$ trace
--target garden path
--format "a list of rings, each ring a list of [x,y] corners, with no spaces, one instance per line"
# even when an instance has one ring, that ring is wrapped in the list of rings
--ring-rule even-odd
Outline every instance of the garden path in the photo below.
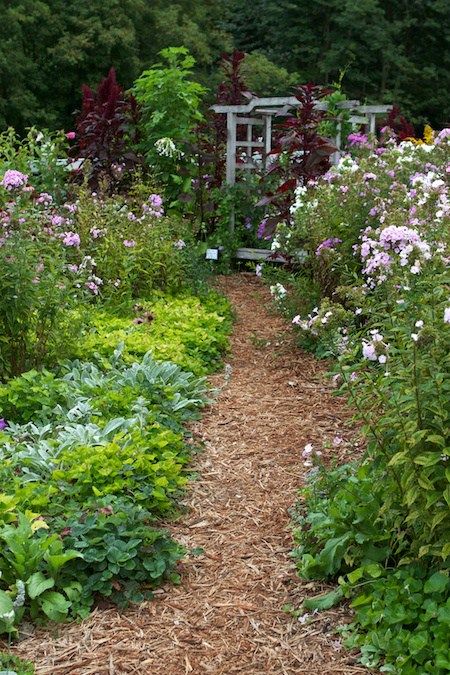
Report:
[[[202,547],[204,554],[189,558],[183,566],[181,586],[159,590],[156,600],[122,612],[99,608],[82,625],[58,626],[53,634],[40,630],[21,642],[16,652],[36,661],[38,675],[120,675],[134,672],[143,675],[216,675],[249,674],[355,675],[366,671],[341,647],[332,628],[345,619],[344,610],[337,609],[312,617],[304,624],[281,608],[287,603],[300,604],[303,597],[320,592],[324,586],[298,581],[289,553],[292,547],[288,510],[294,503],[305,472],[300,454],[306,443],[349,434],[349,414],[333,396],[322,366],[311,357],[292,348],[292,336],[283,319],[271,312],[269,292],[254,275],[238,275],[221,279],[219,283],[234,305],[237,318],[232,338],[231,377],[218,398],[195,427],[196,436],[204,442],[205,449],[196,459],[194,469],[199,475],[187,491],[187,514],[173,526],[175,536],[189,547]],[[211,378],[217,387],[224,383],[223,374]]]

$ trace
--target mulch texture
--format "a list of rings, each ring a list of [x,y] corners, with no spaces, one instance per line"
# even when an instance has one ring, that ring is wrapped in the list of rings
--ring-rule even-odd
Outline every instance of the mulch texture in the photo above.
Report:
[[[304,597],[326,589],[318,583],[299,581],[290,554],[293,544],[289,524],[289,509],[293,506],[306,471],[301,456],[305,443],[320,443],[337,435],[351,440],[350,414],[340,399],[332,397],[332,387],[324,375],[324,366],[292,346],[292,334],[285,321],[271,311],[268,291],[255,276],[238,275],[221,279],[219,285],[232,301],[237,316],[230,355],[231,377],[225,383],[223,374],[211,377],[213,385],[222,388],[217,400],[194,427],[195,436],[204,443],[204,450],[196,458],[193,469],[199,473],[186,494],[186,515],[170,526],[176,538],[190,548],[200,547],[205,552],[197,557],[190,556],[181,567],[182,581],[179,587],[168,586],[157,592],[155,600],[124,611],[98,608],[85,622],[37,630],[18,644],[14,652],[35,661],[38,675],[119,675],[131,673],[162,675],[298,674],[319,675],[367,673],[341,645],[334,628],[349,619],[342,607],[312,616],[305,624],[282,609],[288,602],[298,607]],[[352,448],[344,443],[337,451],[343,461]]]

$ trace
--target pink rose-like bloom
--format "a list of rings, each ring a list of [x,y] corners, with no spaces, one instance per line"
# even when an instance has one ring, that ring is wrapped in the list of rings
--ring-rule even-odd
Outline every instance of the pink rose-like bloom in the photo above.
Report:
[[[74,131],[70,131],[65,134],[67,139],[70,140],[74,140],[76,137],[76,133]]]
[[[79,247],[80,245],[80,237],[77,233],[71,232],[65,232],[62,236],[64,245],[69,246]]]
[[[7,170],[4,175],[0,183],[5,189],[10,190],[23,187],[27,184],[28,176],[16,170]]]
[[[136,242],[133,240],[124,240],[123,242],[124,246],[128,248],[132,248],[136,246]]]
[[[368,140],[368,136],[364,134],[360,133],[352,133],[347,136],[348,143],[352,146],[364,146],[367,144]]]

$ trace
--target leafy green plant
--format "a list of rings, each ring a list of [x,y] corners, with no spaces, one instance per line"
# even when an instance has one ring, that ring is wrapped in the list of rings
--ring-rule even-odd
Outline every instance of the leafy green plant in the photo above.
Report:
[[[56,378],[54,374],[44,369],[43,371],[30,370],[18,377],[12,379],[6,384],[0,385],[0,410],[1,416],[11,422],[22,423],[31,421],[44,420],[49,416],[56,405],[65,401],[68,391],[68,384],[60,379]]]
[[[230,327],[229,309],[225,301],[216,296],[204,301],[194,296],[174,297],[155,296],[155,300],[138,302],[140,315],[150,312],[153,320],[135,324],[131,318],[113,317],[101,311],[91,313],[91,331],[79,342],[78,353],[80,357],[89,358],[96,353],[108,356],[121,341],[124,345],[123,355],[126,362],[130,362],[141,357],[150,349],[155,359],[171,361],[197,375],[203,375],[217,367],[227,346],[227,337]]]
[[[82,588],[81,601],[89,607],[97,594],[107,597],[123,608],[130,602],[139,602],[152,596],[152,590],[164,580],[177,581],[178,577],[174,570],[176,563],[183,557],[184,551],[167,533],[148,525],[154,520],[153,514],[141,506],[125,499],[108,497],[87,506],[73,509],[67,514],[52,521],[51,526],[62,533],[65,547],[78,551],[83,557],[66,568],[66,575],[79,581]]]
[[[16,631],[15,627],[26,613],[35,619],[42,616],[55,621],[60,621],[66,619],[72,604],[66,595],[55,589],[60,588],[61,570],[72,559],[81,557],[79,553],[70,549],[63,550],[62,540],[55,534],[42,535],[39,531],[48,527],[44,521],[19,512],[17,516],[17,523],[6,524],[0,527],[0,539],[3,544],[0,556],[0,633],[10,633],[14,635]]]
[[[201,120],[200,103],[206,91],[203,86],[190,79],[195,60],[184,47],[169,47],[159,53],[164,61],[143,72],[136,81],[132,91],[141,109],[142,149],[149,164],[158,168],[165,183],[167,183],[170,202],[177,199],[179,193],[189,191],[191,187],[191,177],[189,169],[190,159],[184,155],[185,144],[194,139],[194,129]]]
[[[96,447],[94,452],[91,446],[81,447],[65,450],[59,455],[58,467],[53,471],[51,479],[63,495],[69,495],[82,503],[86,499],[112,494],[129,496],[139,502],[143,502],[157,516],[169,511],[173,503],[172,497],[184,486],[187,480],[182,474],[182,468],[188,458],[181,436],[155,423],[144,431],[140,430],[131,431],[127,434],[120,433],[109,443]]]

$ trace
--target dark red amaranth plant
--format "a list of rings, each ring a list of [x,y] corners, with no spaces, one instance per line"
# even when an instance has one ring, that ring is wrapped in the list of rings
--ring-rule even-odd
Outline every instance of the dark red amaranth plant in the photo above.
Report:
[[[82,109],[76,123],[76,144],[75,151],[78,158],[84,158],[89,160],[91,164],[90,184],[97,186],[100,178],[105,178],[112,184],[117,184],[129,170],[133,168],[138,160],[137,155],[129,148],[137,142],[137,125],[139,114],[136,100],[131,96],[126,94],[117,81],[115,69],[111,68],[107,76],[100,83],[96,91],[86,85],[82,85]]]
[[[389,113],[385,121],[381,123],[381,127],[387,126],[393,130],[399,142],[415,136],[415,131],[414,127],[401,113],[399,106],[395,105]]]
[[[290,207],[294,200],[294,192],[297,185],[306,185],[308,181],[316,179],[330,168],[330,157],[337,149],[329,139],[321,136],[317,131],[319,123],[324,120],[326,113],[316,107],[317,102],[331,93],[331,89],[308,83],[296,87],[293,93],[300,104],[283,115],[283,121],[276,127],[275,145],[271,153],[274,159],[269,168],[266,175],[271,183],[275,177],[279,182],[277,188],[258,202],[258,206],[273,206],[278,213],[265,219],[263,236],[268,237],[273,234],[279,222],[290,220]]]
[[[227,128],[226,116],[222,114],[217,114],[212,111],[208,111],[205,117],[205,121],[196,128],[197,142],[192,149],[197,155],[198,176],[195,181],[196,192],[195,197],[202,222],[206,221],[215,210],[215,206],[207,196],[211,188],[218,188],[222,185],[225,175]],[[221,66],[224,73],[224,79],[218,86],[215,103],[222,105],[239,105],[247,102],[253,95],[247,88],[243,79],[241,72],[242,63],[246,53],[236,50],[231,53],[222,53],[221,58]]]

